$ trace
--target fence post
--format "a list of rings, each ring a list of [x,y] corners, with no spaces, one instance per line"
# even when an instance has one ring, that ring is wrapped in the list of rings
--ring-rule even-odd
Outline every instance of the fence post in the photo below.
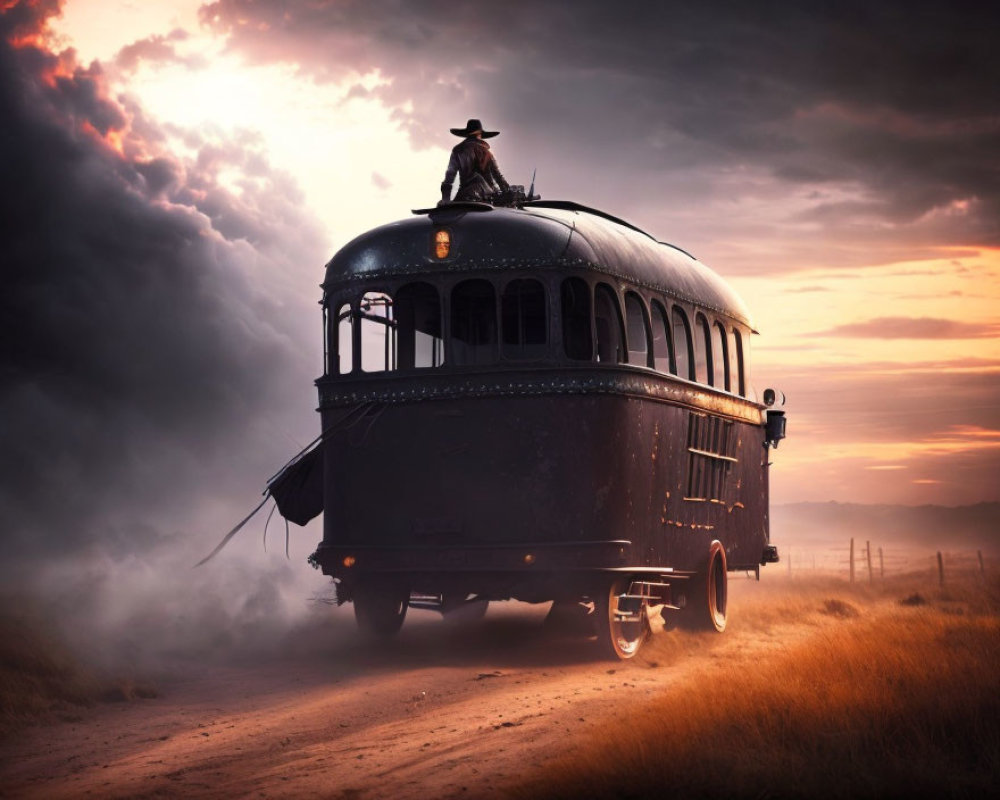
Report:
[[[944,569],[942,553],[939,550],[937,553],[937,559],[939,578],[939,586],[944,587]]]
[[[881,546],[878,549],[879,562],[880,570],[880,580],[884,581],[884,567],[883,550]]]
[[[871,550],[870,541],[866,541],[866,557],[869,580],[870,586],[873,582],[873,576],[872,565]]]
[[[850,541],[849,569],[850,583],[854,584],[855,579],[854,550],[855,550],[854,543],[854,538],[852,537]]]

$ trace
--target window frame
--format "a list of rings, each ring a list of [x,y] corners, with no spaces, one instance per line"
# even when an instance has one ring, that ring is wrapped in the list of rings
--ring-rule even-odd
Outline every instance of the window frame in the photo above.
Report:
[[[592,316],[593,348],[593,359],[596,363],[619,364],[628,363],[627,341],[621,304],[618,292],[608,282],[600,281],[593,286]],[[610,300],[614,315],[612,322],[617,324],[617,353],[613,360],[600,360],[599,338],[597,320],[598,294],[603,294]]]
[[[645,300],[639,293],[633,290],[627,290],[624,295],[624,304],[626,337],[625,350],[628,364],[635,366],[641,366],[653,369],[653,346],[650,316]],[[645,363],[632,362],[632,352],[640,353],[641,351],[632,351],[631,320],[629,309],[630,301],[634,301],[638,306],[644,338],[645,350]]]

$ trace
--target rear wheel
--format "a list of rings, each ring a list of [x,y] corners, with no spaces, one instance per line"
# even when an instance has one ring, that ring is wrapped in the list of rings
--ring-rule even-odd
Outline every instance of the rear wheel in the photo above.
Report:
[[[689,595],[689,601],[686,613],[691,627],[704,630],[724,632],[727,622],[727,568],[725,550],[719,541],[712,541],[705,567],[695,576]]]
[[[627,577],[617,577],[608,583],[595,599],[595,619],[599,644],[607,656],[624,660],[635,657],[648,634],[648,629],[641,614],[628,613],[619,607],[621,595],[626,594],[631,584],[631,579]]]
[[[454,625],[470,625],[481,621],[486,615],[489,605],[489,600],[479,598],[471,599],[464,597],[457,601],[445,594],[442,604],[442,617],[446,623]]]
[[[360,584],[355,588],[353,598],[356,621],[360,629],[366,634],[382,638],[390,637],[399,631],[405,618],[409,599],[409,588],[385,579],[373,579]]]

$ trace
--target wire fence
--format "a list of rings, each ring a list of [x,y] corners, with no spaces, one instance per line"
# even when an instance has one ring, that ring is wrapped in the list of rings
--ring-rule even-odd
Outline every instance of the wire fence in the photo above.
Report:
[[[950,576],[965,576],[976,574],[985,577],[987,568],[982,551],[938,551],[932,554],[915,550],[908,550],[902,545],[884,546],[865,540],[851,538],[846,545],[821,548],[786,546],[781,550],[781,562],[789,576],[800,574],[834,574],[843,576],[851,583],[873,583],[889,576],[921,572],[932,574],[940,585],[944,586]]]

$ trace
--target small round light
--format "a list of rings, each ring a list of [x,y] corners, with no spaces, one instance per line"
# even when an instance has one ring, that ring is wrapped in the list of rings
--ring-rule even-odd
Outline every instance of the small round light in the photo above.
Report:
[[[534,563],[536,559],[534,555],[529,553],[524,555],[523,560],[526,565],[530,565]]]
[[[355,556],[348,555],[343,558],[342,562],[345,567],[349,568],[353,566],[356,562]]]
[[[449,231],[444,229],[440,229],[435,232],[434,239],[434,253],[436,258],[443,259],[449,257],[451,240]]]

